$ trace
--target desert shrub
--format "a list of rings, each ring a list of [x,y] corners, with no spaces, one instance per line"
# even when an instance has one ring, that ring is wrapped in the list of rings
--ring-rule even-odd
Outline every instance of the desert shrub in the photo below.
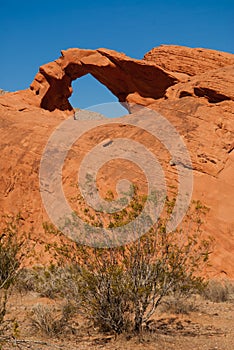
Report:
[[[186,243],[182,245],[178,244],[176,237],[177,233],[166,234],[153,231],[137,241],[127,246],[109,249],[94,249],[91,255],[96,258],[92,261],[87,257],[84,265],[81,269],[81,284],[79,292],[82,303],[89,317],[93,319],[95,323],[99,324],[103,330],[112,330],[118,333],[123,332],[130,322],[135,332],[139,333],[143,326],[154,313],[165,297],[170,293],[178,291],[185,295],[193,291],[199,290],[203,288],[203,279],[195,275],[200,264],[206,260],[206,252],[207,246],[198,243],[196,237],[189,237]]]
[[[59,266],[52,265],[48,266],[36,266],[30,269],[29,268],[25,268],[20,271],[17,277],[17,289],[21,292],[33,291],[39,293],[43,297],[47,297],[53,299],[57,296],[61,289],[63,281],[65,277],[66,272],[64,268],[60,268]]]
[[[191,311],[186,303],[187,299],[193,292],[200,291],[204,288],[204,280],[196,275],[197,269],[207,262],[207,242],[198,242],[197,235],[181,240],[182,231],[166,234],[163,223],[161,223],[146,235],[134,242],[125,246],[107,249],[83,247],[77,246],[77,253],[80,257],[80,263],[74,263],[69,265],[42,267],[29,270],[23,270],[19,276],[21,283],[17,282],[18,288],[21,284],[26,290],[33,290],[39,292],[42,296],[46,296],[51,298],[62,297],[75,303],[77,309],[90,319],[103,331],[113,331],[118,334],[131,329],[138,333],[153,314],[159,305],[165,300],[169,307],[173,308],[173,302],[175,311],[181,313]],[[51,333],[56,332],[57,320],[48,332]],[[43,312],[47,310],[39,309],[39,313],[43,315],[41,322],[47,319]],[[172,294],[174,295],[174,302],[168,300]]]
[[[85,314],[88,308],[90,311],[90,316],[95,322],[97,321],[100,328],[105,331],[114,329],[118,333],[119,328],[126,328],[126,321],[124,317],[124,305],[128,306],[128,300],[123,299],[126,293],[126,286],[121,278],[121,274],[117,265],[112,267],[112,273],[108,275],[104,270],[95,275],[95,282],[93,279],[93,274],[83,266],[71,264],[70,266],[58,266],[38,267],[31,269],[23,269],[19,274],[17,278],[17,289],[21,292],[33,291],[39,293],[41,296],[53,299],[62,297],[75,304],[81,313]],[[34,311],[34,326],[38,328],[44,328],[43,332],[49,334],[55,333],[54,327],[57,327],[57,315],[53,326],[47,325],[47,317],[49,322],[51,312],[55,315],[55,310],[47,307],[43,307],[39,305]],[[92,295],[98,287],[100,294],[100,300],[93,299]],[[111,311],[107,306],[111,303],[112,305]],[[112,290],[113,284],[115,284],[115,291]],[[101,317],[96,317],[96,312]],[[86,304],[87,299],[89,305]],[[120,291],[117,293],[117,288]]]
[[[160,307],[160,312],[164,313],[181,314],[189,314],[189,313],[197,310],[198,308],[194,297],[190,296],[189,298],[187,295],[183,295],[176,293],[175,294],[165,297]]]
[[[123,330],[127,330],[130,322],[130,309],[129,305],[130,299],[130,293],[128,277],[123,269],[123,267],[114,262],[106,260],[103,264],[94,270],[92,270],[91,266],[81,268],[80,273],[81,278],[78,293],[80,299],[81,307],[86,313],[87,316],[93,320],[95,325],[97,325],[103,331],[113,331],[118,334],[122,333]]]
[[[224,302],[229,301],[234,293],[234,284],[229,281],[214,280],[210,280],[202,293],[205,298],[211,301],[219,303],[220,302]]]
[[[32,268],[21,268],[16,278],[17,282],[15,286],[16,290],[21,293],[27,292],[29,291],[33,291],[37,292],[37,283],[36,283],[38,278],[34,267]]]
[[[20,265],[20,261],[23,256],[21,247],[23,243],[19,241],[18,234],[18,218],[8,218],[4,227],[0,235],[0,325],[2,324],[4,317],[6,313],[6,307],[8,298],[11,288],[15,281]]]
[[[67,251],[63,266],[60,261],[60,265],[31,271],[32,276],[24,275],[27,287],[37,291],[42,295],[52,297],[61,296],[75,302],[78,309],[103,331],[112,331],[118,334],[131,329],[139,333],[166,297],[176,293],[186,296],[203,289],[205,285],[204,280],[197,274],[208,261],[209,255],[209,241],[202,238],[201,226],[202,222],[200,212],[204,207],[200,204],[195,203],[194,215],[189,217],[185,225],[172,232],[168,233],[166,229],[167,222],[166,218],[160,219],[149,232],[130,244],[109,248],[93,248],[77,244],[74,250],[76,259],[68,261]],[[169,215],[175,202],[167,202]],[[56,332],[56,321],[49,333]],[[55,246],[57,254],[62,254],[63,250]],[[118,218],[118,226],[127,221],[124,216],[121,223]],[[139,237],[138,232],[133,232],[133,237]]]
[[[30,319],[33,330],[41,333],[48,336],[53,336],[58,335],[64,333],[67,326],[68,321],[73,311],[70,304],[64,304],[61,308],[57,308],[54,306],[49,305],[37,304],[32,310]]]
[[[36,266],[32,268],[24,268],[20,270],[17,276],[17,280],[16,287],[18,291],[22,293],[32,291],[39,293],[41,297],[46,297],[51,299],[60,298],[68,298],[72,300],[78,304],[79,300],[78,294],[79,284],[79,273],[80,269],[78,265],[70,264],[64,264],[64,266],[56,265],[52,264],[48,266]]]
[[[114,248],[98,248],[78,247],[79,254],[82,258],[82,262],[77,269],[79,282],[77,290],[80,306],[85,312],[103,331],[111,330],[117,333],[121,333],[131,328],[138,334],[167,295],[178,293],[186,297],[197,291],[201,292],[205,286],[205,280],[197,275],[200,270],[208,261],[210,241],[202,238],[201,227],[202,221],[199,212],[205,208],[195,202],[195,215],[189,217],[186,222],[187,226],[169,233],[166,232],[167,219],[159,219],[157,224],[144,236],[129,244]],[[181,301],[181,308],[176,308],[180,312],[187,312]],[[190,232],[191,220],[195,229]],[[168,202],[168,208],[173,207],[174,203]]]

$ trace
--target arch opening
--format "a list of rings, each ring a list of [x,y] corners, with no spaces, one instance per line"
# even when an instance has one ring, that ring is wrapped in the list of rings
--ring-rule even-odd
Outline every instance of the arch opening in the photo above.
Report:
[[[164,98],[168,87],[178,83],[179,79],[171,73],[169,73],[152,62],[143,61],[131,59],[123,54],[120,54],[112,50],[103,49],[93,50],[75,49],[75,48],[60,52],[63,55],[55,61],[41,66],[30,87],[30,88],[38,98],[40,107],[50,111],[57,109],[64,111],[72,111],[72,107],[68,99],[71,95],[72,91],[71,87],[72,81],[79,79],[85,75],[90,74],[113,93],[121,103],[126,104],[125,107],[132,110],[132,106],[136,104],[146,106],[153,102],[156,99]]]
[[[104,85],[101,83],[89,73],[77,79],[72,81],[72,86],[73,92],[69,100],[70,103],[74,109],[86,109],[90,111],[99,113],[103,115],[108,118],[113,118],[122,117],[130,112],[119,102],[117,97]]]

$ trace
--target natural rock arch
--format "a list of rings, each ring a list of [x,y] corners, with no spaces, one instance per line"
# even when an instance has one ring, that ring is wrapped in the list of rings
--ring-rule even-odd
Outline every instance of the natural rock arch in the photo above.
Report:
[[[161,46],[148,53],[142,61],[132,60],[123,55],[107,50],[88,51],[75,49],[64,52],[62,57],[53,63],[43,66],[32,84],[31,89],[7,93],[0,97],[0,143],[1,153],[0,172],[1,176],[0,187],[0,212],[8,217],[12,214],[16,217],[20,211],[21,232],[31,232],[32,246],[37,242],[36,256],[29,263],[37,262],[44,263],[50,260],[50,255],[45,254],[44,247],[46,243],[50,243],[51,236],[42,232],[42,223],[48,221],[40,196],[38,176],[41,158],[44,148],[55,129],[71,114],[57,110],[53,113],[38,108],[41,104],[48,108],[64,108],[60,99],[60,95],[66,103],[66,93],[71,94],[69,83],[71,79],[65,72],[67,66],[84,72],[92,70],[94,76],[101,75],[117,93],[126,92],[126,101],[137,101],[143,104],[150,103],[150,98],[145,96],[164,96],[159,100],[151,99],[150,108],[157,111],[176,127],[190,151],[194,169],[194,199],[199,200],[210,209],[206,219],[206,233],[215,238],[211,264],[211,268],[207,272],[210,276],[223,277],[223,270],[230,278],[234,279],[234,242],[231,234],[233,230],[234,190],[233,176],[234,162],[233,124],[234,93],[233,89],[234,73],[234,55],[206,49],[196,49],[174,46]],[[128,127],[121,128],[117,127],[117,135],[124,135],[137,141],[143,141],[156,155],[169,179],[176,174],[163,154],[150,137],[146,139],[135,127],[133,133],[128,133]],[[76,165],[82,154],[82,148],[87,153],[88,149],[105,138],[114,136],[110,128],[103,133],[103,128],[96,128],[90,133],[86,133],[85,137],[69,155]],[[162,82],[166,86],[164,78],[173,75],[182,81],[176,85],[172,85],[164,92]],[[77,174],[76,168],[68,166],[62,170],[67,171],[64,177],[68,184]],[[110,172],[105,174],[108,179],[113,180],[114,169],[110,167]],[[55,95],[49,100],[47,93],[49,89],[54,89]],[[107,67],[103,64],[106,56]],[[2,219],[0,226],[5,223]],[[120,78],[117,72],[121,72]]]
[[[144,105],[149,104],[154,99],[162,98],[165,94],[167,88],[174,84],[178,83],[178,78],[173,74],[156,65],[154,62],[141,60],[132,59],[121,53],[105,49],[92,50],[74,49],[69,49],[62,52],[62,56],[53,62],[41,66],[30,87],[33,92],[40,98],[40,107],[52,111],[56,109],[63,110],[72,110],[72,107],[68,99],[72,93],[71,82],[89,73],[100,82],[106,86],[119,100],[120,102],[137,103]]]
[[[115,104],[121,106],[117,98],[105,85],[101,83],[89,73],[81,77],[72,81],[72,88],[73,92],[69,99],[70,104],[76,109],[77,106],[79,106],[79,109],[86,109],[90,106],[96,106],[102,104],[117,103]],[[122,106],[126,114],[127,110]]]

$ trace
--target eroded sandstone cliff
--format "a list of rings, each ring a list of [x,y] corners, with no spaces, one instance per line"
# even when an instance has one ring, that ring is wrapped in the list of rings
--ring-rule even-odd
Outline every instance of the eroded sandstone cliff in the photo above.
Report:
[[[233,259],[234,247],[233,233],[234,227],[234,186],[233,182],[234,168],[234,55],[206,49],[194,49],[176,46],[163,45],[152,50],[141,60],[132,59],[121,53],[105,49],[92,50],[70,49],[62,52],[62,56],[53,62],[41,66],[29,89],[12,93],[8,93],[0,97],[1,158],[0,169],[0,205],[2,214],[21,213],[25,229],[34,228],[33,238],[37,243],[39,252],[40,239],[46,242],[48,238],[42,229],[42,223],[48,220],[40,195],[38,177],[41,157],[49,137],[60,123],[74,113],[68,99],[72,92],[71,84],[73,80],[90,73],[110,90],[121,102],[125,102],[130,112],[136,104],[148,107],[162,114],[175,127],[182,137],[190,153],[193,167],[194,179],[193,199],[198,199],[211,210],[207,213],[205,230],[215,238],[215,247],[212,259],[211,273],[215,275],[224,274],[233,279],[234,263]],[[81,141],[69,154],[69,160],[64,170],[64,184],[68,186],[70,179],[74,178],[77,170],[73,167],[82,160],[83,155],[97,143],[109,138],[128,137],[144,143],[157,157],[165,171],[167,181],[176,185],[176,169],[170,165],[170,158],[157,142],[132,128],[126,127],[113,128],[107,126],[83,136]],[[145,182],[139,170],[130,164],[123,163],[122,171],[118,162],[115,162],[99,172],[100,192],[109,187],[113,187],[121,175],[133,181]]]

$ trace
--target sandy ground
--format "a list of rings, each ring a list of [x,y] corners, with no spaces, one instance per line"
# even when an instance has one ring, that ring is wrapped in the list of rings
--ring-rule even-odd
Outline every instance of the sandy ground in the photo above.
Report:
[[[37,293],[29,293],[23,295],[18,293],[13,294],[8,303],[8,312],[5,318],[6,319],[4,332],[0,337],[2,350],[18,349],[49,350],[53,349],[76,350],[90,350],[98,349],[111,350],[138,350],[142,349],[151,350],[185,350],[189,349],[198,350],[232,350],[234,347],[234,302],[215,303],[205,300],[200,297],[196,300],[196,310],[184,315],[179,315],[158,311],[150,322],[140,338],[131,334],[124,334],[116,337],[112,334],[102,334],[80,315],[74,315],[69,321],[67,325],[61,334],[54,336],[49,336],[34,330],[30,319],[32,310],[34,306],[40,304],[52,307],[57,307],[62,302],[40,297]]]

